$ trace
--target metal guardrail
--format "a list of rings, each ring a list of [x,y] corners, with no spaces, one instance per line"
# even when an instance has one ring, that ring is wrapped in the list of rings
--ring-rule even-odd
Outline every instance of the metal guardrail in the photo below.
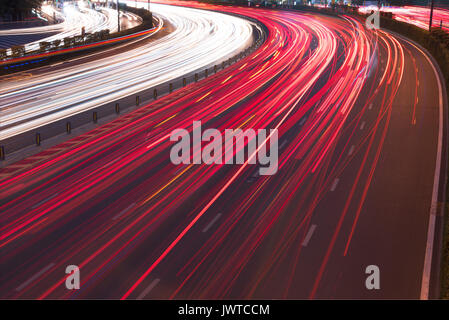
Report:
[[[206,66],[167,82],[144,90],[133,95],[128,96],[113,102],[105,104],[69,117],[54,122],[1,141],[0,148],[0,161],[7,159],[7,155],[33,145],[40,146],[43,141],[64,134],[70,135],[73,129],[80,127],[89,123],[98,123],[99,119],[115,114],[118,115],[127,109],[135,108],[144,105],[165,95],[174,93],[190,84],[200,81],[244,58],[259,48],[266,41],[266,27],[255,19],[247,19],[254,22],[260,28],[253,27],[253,44],[242,51],[224,59],[217,61],[213,64]]]
[[[93,33],[85,33],[71,37],[55,40],[51,42],[41,41],[39,44],[39,49],[34,51],[26,52],[25,46],[12,46],[10,55],[7,49],[0,49],[0,73],[7,73],[13,68],[27,66],[39,62],[44,61],[43,59],[56,56],[70,54],[85,50],[90,50],[108,45],[119,43],[144,36],[155,31],[158,27],[154,27],[154,20],[151,13],[133,8],[128,8],[126,10],[140,15],[143,20],[142,24],[122,32],[110,34],[108,29],[103,30]]]

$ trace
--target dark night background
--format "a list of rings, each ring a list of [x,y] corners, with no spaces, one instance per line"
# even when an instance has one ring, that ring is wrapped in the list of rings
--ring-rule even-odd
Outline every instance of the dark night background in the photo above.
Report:
[[[386,1],[389,2],[395,5],[425,5],[423,6],[430,4],[430,1],[426,0],[389,0],[391,1]],[[435,0],[435,5],[442,6],[449,6],[449,0]]]
[[[44,0],[0,0],[0,16],[4,16],[8,15],[13,20],[21,20],[30,16],[32,8],[39,8]]]

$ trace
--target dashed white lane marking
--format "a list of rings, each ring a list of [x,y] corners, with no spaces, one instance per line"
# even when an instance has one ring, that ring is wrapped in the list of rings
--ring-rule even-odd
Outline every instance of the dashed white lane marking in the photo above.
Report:
[[[352,155],[355,149],[355,147],[356,146],[352,145],[348,153],[349,156]]]
[[[304,117],[300,122],[299,124],[302,126],[305,122],[307,119],[307,117]]]
[[[302,246],[305,247],[307,246],[317,226],[318,225],[312,224],[307,234],[302,243]]]
[[[221,214],[219,213],[203,230],[202,232],[204,233],[208,231],[216,221],[220,218]]]
[[[428,227],[427,234],[427,240],[426,247],[422,280],[421,285],[420,299],[425,300],[429,299],[430,279],[432,264],[433,247],[434,243],[436,222],[436,217],[438,209],[438,198],[440,179],[443,145],[444,109],[443,94],[442,83],[438,72],[429,56],[418,47],[411,42],[407,41],[423,54],[432,68],[438,83],[439,99],[439,108],[438,141],[434,180]]]
[[[45,267],[37,273],[30,278],[15,289],[16,291],[20,291],[27,286],[36,279],[38,278],[50,269],[55,265],[55,263],[51,263]]]
[[[279,149],[282,149],[287,143],[286,139],[285,141],[283,141],[281,145],[280,144]]]
[[[132,203],[131,205],[124,209],[119,213],[112,218],[112,220],[115,220],[119,218],[120,217],[130,209],[136,205],[136,203]]]
[[[102,169],[108,167],[119,160],[121,158],[116,158],[116,159],[106,164],[102,167]]]
[[[333,183],[330,190],[332,192],[336,190],[334,189],[336,189],[339,182],[339,178],[336,178],[333,182]]]
[[[363,121],[360,126],[360,130],[363,130],[365,126],[366,122],[364,121]]]
[[[160,279],[158,278],[154,280],[150,283],[150,284],[137,298],[137,300],[141,300],[160,282]]]
[[[370,111],[373,107],[373,103],[370,103],[369,107],[368,108]]]
[[[34,209],[47,202],[57,196],[60,193],[56,193],[47,198],[32,206],[31,208]]]

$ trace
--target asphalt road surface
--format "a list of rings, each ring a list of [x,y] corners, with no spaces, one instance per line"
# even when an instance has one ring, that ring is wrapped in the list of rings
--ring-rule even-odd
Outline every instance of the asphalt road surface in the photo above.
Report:
[[[246,48],[252,43],[253,28],[251,23],[243,19],[214,12],[156,4],[152,8],[160,18],[161,23],[154,33],[164,28],[162,18],[168,21],[174,30],[162,38],[153,41],[141,42],[141,46],[122,52],[110,51],[109,55],[100,59],[91,59],[87,62],[74,65],[58,64],[51,73],[44,74],[40,72],[24,77],[9,76],[0,78],[3,87],[0,96],[0,130],[0,139],[3,140],[88,110],[109,102],[114,102],[121,97],[131,95],[177,78],[185,74],[214,63]]]
[[[443,97],[440,80],[426,54],[405,40],[381,31],[364,30],[364,23],[349,17],[343,18],[258,9],[192,5],[241,14],[260,20],[270,30],[266,42],[256,52],[201,82],[192,84],[96,129],[0,170],[1,249],[0,298],[119,298],[124,299],[187,298],[428,298],[429,260],[429,223],[439,180],[439,159],[444,160]],[[169,134],[178,127],[191,131],[193,121],[201,121],[204,128],[279,129],[279,169],[273,176],[258,175],[259,165],[245,163],[241,165],[171,164]],[[81,290],[67,290],[64,284],[68,265],[78,265],[81,273]],[[365,268],[374,264],[380,269],[380,290],[367,290]]]

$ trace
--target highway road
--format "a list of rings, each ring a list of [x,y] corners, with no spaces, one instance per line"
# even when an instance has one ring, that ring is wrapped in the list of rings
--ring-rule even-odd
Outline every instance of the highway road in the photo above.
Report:
[[[162,30],[164,18],[174,30],[164,37],[141,45],[125,52],[114,53],[101,59],[93,59],[88,62],[74,65],[59,65],[53,72],[46,74],[38,73],[25,77],[15,77],[12,81],[10,76],[0,78],[2,89],[0,96],[0,141],[53,122],[116,100],[121,97],[130,95],[151,88],[207,66],[220,63],[228,58],[235,52],[241,51],[252,44],[253,30],[252,23],[242,19],[219,13],[179,7],[155,4],[152,8],[161,23],[154,32]]]
[[[0,298],[113,298],[117,299],[194,298],[428,298],[432,248],[433,223],[438,224],[435,207],[439,199],[439,175],[445,168],[444,101],[440,79],[427,55],[412,43],[382,31],[367,31],[363,23],[352,18],[246,8],[220,7],[191,3],[191,6],[236,13],[260,20],[270,30],[267,40],[256,52],[197,84],[192,84],[80,136],[0,170],[0,215],[1,235]],[[279,129],[279,171],[271,176],[258,176],[259,165],[215,165],[197,164],[173,165],[170,161],[170,133],[178,127],[191,131],[193,121],[201,121],[204,128]],[[67,265],[78,265],[81,271],[81,290],[67,290],[64,284]],[[368,290],[365,286],[367,265],[377,265],[380,270],[380,290]]]
[[[58,19],[63,20],[63,23],[37,27],[0,30],[0,48],[9,48],[13,45],[25,45],[26,51],[33,51],[39,49],[39,42],[43,41],[50,42],[81,34],[83,26],[86,33],[92,33],[103,30],[109,29],[111,33],[117,31],[117,11],[110,8],[103,7],[98,10],[90,9],[84,2],[79,1],[77,7],[67,2],[61,11],[55,10],[52,6],[48,5],[43,6],[42,10],[50,16],[54,13]],[[134,27],[141,23],[141,18],[134,14],[129,12],[121,12],[121,24],[122,30]]]
[[[418,27],[424,29],[428,29],[430,20],[430,7],[412,6],[404,6],[402,7],[382,7],[381,11],[386,12],[391,12],[396,20],[417,26]],[[449,32],[449,10],[444,8],[434,7],[433,23],[433,27],[440,27],[447,32]],[[367,6],[363,7],[360,7],[359,11],[365,13],[369,13],[373,10],[377,10],[377,6]]]

